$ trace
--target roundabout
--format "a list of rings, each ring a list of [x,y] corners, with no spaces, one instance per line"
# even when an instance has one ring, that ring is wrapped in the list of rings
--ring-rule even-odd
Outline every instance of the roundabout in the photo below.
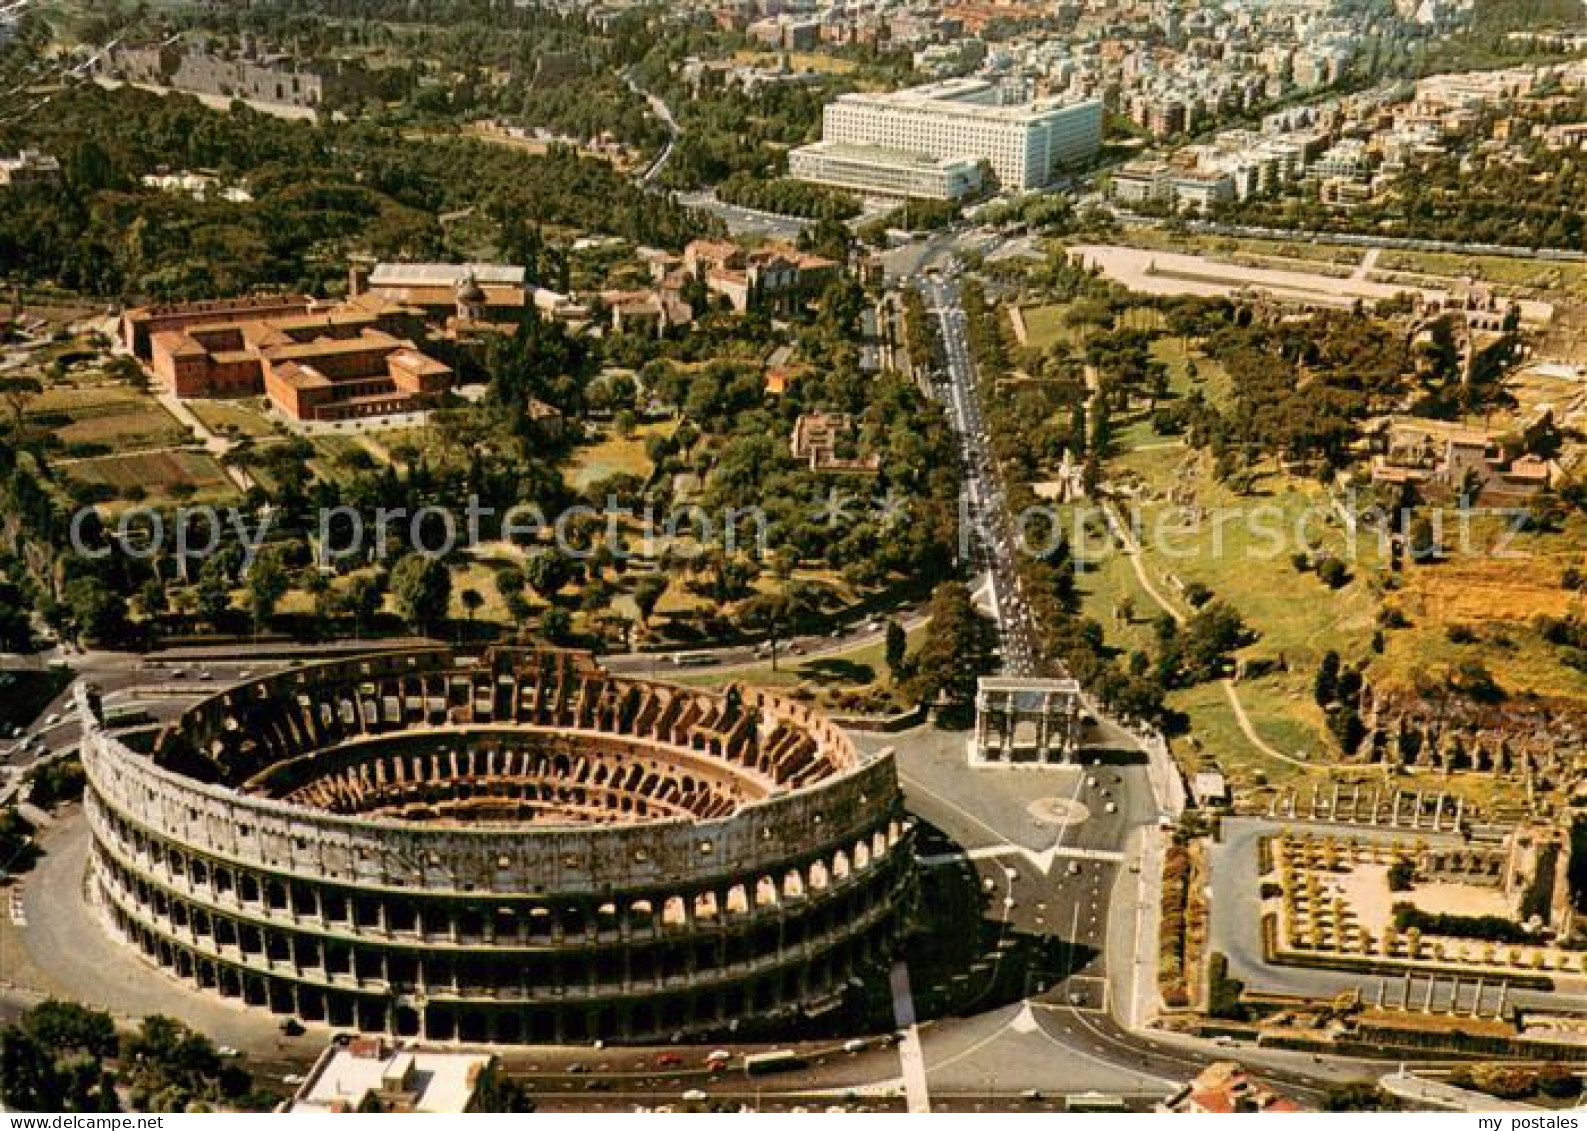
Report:
[[[1051,828],[1064,829],[1081,825],[1091,818],[1091,812],[1088,806],[1074,798],[1048,797],[1035,799],[1026,810],[1036,823]]]

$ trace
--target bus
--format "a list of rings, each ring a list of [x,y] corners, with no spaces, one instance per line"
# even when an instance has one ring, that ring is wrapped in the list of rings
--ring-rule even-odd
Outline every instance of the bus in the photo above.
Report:
[[[716,657],[710,653],[674,653],[669,658],[669,662],[676,666],[707,666],[716,663]]]
[[[1128,1111],[1127,1105],[1121,1096],[1096,1092],[1088,1092],[1065,1096],[1065,1110],[1069,1112],[1086,1113],[1115,1113]]]
[[[792,1070],[805,1066],[806,1060],[794,1051],[789,1049],[778,1050],[746,1055],[743,1059],[745,1074],[752,1076]]]

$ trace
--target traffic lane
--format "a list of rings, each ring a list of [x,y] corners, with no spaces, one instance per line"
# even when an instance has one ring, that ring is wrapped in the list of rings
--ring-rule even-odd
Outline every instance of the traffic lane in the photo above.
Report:
[[[863,623],[824,635],[808,634],[791,637],[778,643],[777,654],[779,662],[792,665],[868,646],[884,640],[888,621],[895,621],[908,632],[923,626],[929,619],[928,606],[907,603],[892,609],[875,611],[866,617]],[[760,645],[734,645],[720,648],[679,649],[665,652],[611,653],[600,656],[602,665],[612,671],[633,674],[644,673],[663,678],[669,671],[686,672],[693,667],[721,670],[769,665],[771,658],[770,649]],[[676,656],[708,661],[682,664],[672,660]]]

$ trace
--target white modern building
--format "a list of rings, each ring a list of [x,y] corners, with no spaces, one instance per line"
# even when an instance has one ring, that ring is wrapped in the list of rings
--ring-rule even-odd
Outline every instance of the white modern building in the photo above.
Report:
[[[1082,164],[1097,152],[1103,135],[1103,106],[1100,100],[1048,99],[1010,104],[999,84],[978,78],[958,78],[891,93],[850,93],[825,106],[822,142],[890,150],[932,158],[986,162],[1004,190],[1027,191],[1048,185],[1057,170]],[[886,192],[880,184],[859,191]]]
[[[956,200],[980,190],[983,180],[980,162],[969,158],[937,158],[920,152],[832,141],[821,141],[792,151],[789,161],[790,175],[797,179],[865,194],[911,198]]]

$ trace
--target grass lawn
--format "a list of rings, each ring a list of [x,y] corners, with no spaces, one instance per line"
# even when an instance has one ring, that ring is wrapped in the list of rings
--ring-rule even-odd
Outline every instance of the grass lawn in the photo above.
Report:
[[[1045,351],[1061,341],[1070,341],[1070,330],[1062,323],[1069,304],[1052,304],[1022,308],[1021,313],[1027,330],[1026,345]]]
[[[1170,231],[1160,228],[1135,227],[1127,229],[1111,238],[1120,245],[1188,254],[1198,254],[1231,259],[1237,257],[1355,267],[1365,252],[1361,249],[1301,241],[1269,240]]]
[[[630,437],[620,437],[609,431],[603,432],[598,442],[580,447],[574,452],[568,468],[570,481],[575,488],[581,490],[612,475],[624,474],[648,477],[653,468],[646,451],[646,442],[651,435],[670,435],[676,428],[676,422],[667,421],[639,426]]]
[[[207,428],[218,434],[251,437],[256,439],[276,436],[278,432],[277,426],[250,401],[212,400],[190,400],[187,406]]]
[[[682,684],[697,686],[715,686],[736,682],[771,687],[792,687],[804,682],[814,687],[836,689],[864,689],[885,682],[890,678],[885,665],[885,639],[879,638],[873,642],[846,650],[814,657],[795,656],[788,653],[785,646],[779,646],[778,669],[773,671],[769,662],[725,671],[680,669],[680,674],[667,678]],[[925,639],[925,625],[910,629],[907,635],[909,651],[917,649]]]
[[[1232,380],[1220,362],[1202,355],[1193,345],[1187,350],[1184,342],[1176,337],[1164,337],[1153,341],[1151,349],[1152,357],[1166,365],[1169,373],[1169,391],[1178,396],[1187,395],[1192,389],[1200,389],[1208,402],[1215,406],[1225,405],[1230,399],[1233,391]],[[1193,364],[1195,373],[1190,373]]]
[[[1587,297],[1587,265],[1576,263],[1555,263],[1499,256],[1476,256],[1429,252],[1392,250],[1383,252],[1377,262],[1377,270],[1419,273],[1451,279],[1470,277],[1500,286],[1539,290],[1562,290],[1580,297]]]
[[[736,62],[763,67],[780,68],[786,56],[791,72],[798,73],[812,72],[826,74],[847,74],[855,70],[857,64],[852,60],[810,52],[775,53],[740,50],[734,56]]]

